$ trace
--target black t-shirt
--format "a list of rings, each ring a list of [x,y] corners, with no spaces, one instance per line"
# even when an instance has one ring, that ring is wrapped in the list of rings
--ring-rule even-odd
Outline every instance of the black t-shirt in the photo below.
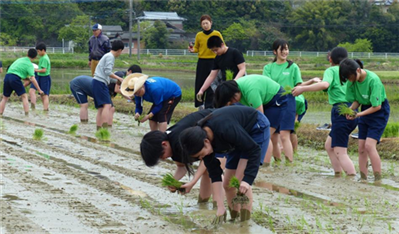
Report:
[[[110,84],[108,86],[109,92],[111,97],[114,97],[118,94],[116,93],[115,92],[115,86],[117,82],[118,81],[114,79],[110,79]],[[116,75],[122,78],[124,78],[126,75],[126,71],[118,71],[114,73]]]
[[[231,70],[233,73],[233,79],[235,78],[239,71],[238,67],[236,67],[240,64],[245,62],[244,58],[241,52],[234,48],[228,47],[226,53],[220,56],[216,56],[214,60],[214,65],[212,70],[221,70],[222,74],[223,81],[227,80],[226,79],[226,70]]]
[[[207,109],[199,111],[190,114],[186,116],[166,131],[168,138],[168,140],[171,146],[172,150],[172,160],[178,162],[182,163],[181,148],[179,142],[179,136],[182,131],[188,128],[196,125],[198,121],[205,117],[213,111],[213,109]]]
[[[233,105],[214,110],[210,119],[206,121],[203,127],[208,126],[213,132],[213,136],[212,145],[214,153],[227,153],[236,150],[240,152],[244,152],[248,157],[248,163],[244,173],[244,179],[247,183],[252,184],[258,172],[260,163],[260,156],[261,150],[258,144],[254,141],[250,135],[254,126],[257,122],[259,111],[253,108],[239,105]],[[207,168],[209,175],[212,180],[212,182],[221,181],[221,172],[219,164],[215,163],[214,156],[210,155],[204,158],[204,162]]]

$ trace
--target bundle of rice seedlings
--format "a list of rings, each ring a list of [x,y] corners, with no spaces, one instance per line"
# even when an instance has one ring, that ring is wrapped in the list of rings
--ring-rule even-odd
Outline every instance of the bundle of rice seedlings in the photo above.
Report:
[[[284,87],[284,91],[285,90],[281,95],[283,96],[287,95],[292,94],[292,88],[288,85]]]
[[[44,133],[42,129],[35,129],[33,136],[33,139],[36,140],[41,140],[43,136]]]
[[[249,199],[246,195],[239,192],[240,182],[236,176],[234,176],[230,179],[229,183],[229,187],[232,188],[236,188],[237,190],[236,198],[235,196],[232,200],[232,204],[233,206],[237,204],[241,204],[242,205],[247,204],[249,203]]]
[[[338,105],[338,109],[339,115],[343,115],[344,116],[348,115],[351,116],[355,116],[356,112],[345,104],[343,103],[342,103]]]
[[[68,133],[73,135],[76,134],[77,128],[78,130],[78,125],[75,124],[71,126]]]
[[[230,70],[226,70],[226,81],[231,80],[233,80],[234,76],[233,78],[234,74],[233,71]]]
[[[100,128],[95,134],[96,137],[101,141],[109,141],[110,139],[110,133],[107,128]]]
[[[174,187],[181,192],[185,192],[185,189],[180,187],[184,184],[183,183],[175,179],[171,173],[166,173],[162,180],[162,186],[170,187]]]

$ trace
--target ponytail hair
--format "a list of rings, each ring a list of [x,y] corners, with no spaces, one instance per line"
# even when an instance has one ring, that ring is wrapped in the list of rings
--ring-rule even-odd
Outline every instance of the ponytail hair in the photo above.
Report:
[[[182,162],[185,166],[190,176],[194,174],[193,170],[192,165],[191,165],[194,160],[195,159],[191,156],[196,154],[201,151],[204,146],[204,142],[206,138],[207,140],[207,135],[206,131],[199,126],[195,126],[186,129],[181,132],[179,136],[179,140],[180,146],[182,150]]]
[[[236,81],[234,80],[230,80],[228,81],[222,82],[216,89],[214,95],[214,100],[213,100],[215,109],[216,108],[220,108],[227,105],[227,103],[231,101],[235,94],[241,92]]]
[[[280,46],[280,51],[281,51],[286,48],[288,48],[288,42],[282,39],[278,39],[274,41],[272,46],[272,50],[275,51],[276,51],[276,54],[274,59],[273,62],[276,62],[277,60],[277,51]],[[289,60],[287,60],[288,64],[287,68],[289,68],[293,63],[293,61]]]
[[[363,68],[363,65],[361,61],[357,59],[357,60],[347,58],[342,61],[341,62],[339,66],[339,73],[340,81],[341,85],[346,82],[351,75],[356,75],[356,70],[359,68]]]

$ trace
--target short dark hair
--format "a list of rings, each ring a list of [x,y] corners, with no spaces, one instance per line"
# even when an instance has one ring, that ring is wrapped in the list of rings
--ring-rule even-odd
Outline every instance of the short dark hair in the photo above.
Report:
[[[124,43],[120,40],[116,40],[112,42],[112,46],[111,50],[116,51],[125,49],[124,48]]]
[[[222,83],[216,88],[214,95],[214,104],[215,108],[220,108],[227,105],[228,102],[233,98],[235,94],[241,92],[236,81],[234,80],[230,80]]]
[[[189,175],[193,174],[193,170],[191,164],[194,160],[191,156],[201,151],[204,146],[204,140],[207,139],[207,135],[206,131],[199,126],[195,126],[186,129],[182,131],[179,135],[179,142],[182,149],[182,163],[186,165],[185,166],[189,174]]]
[[[215,47],[220,48],[224,42],[223,41],[219,36],[212,36],[208,39],[207,43],[207,47],[210,49],[215,48]]]
[[[363,65],[361,61],[357,59],[355,60],[347,58],[343,60],[342,60],[339,66],[339,72],[340,80],[341,84],[345,83],[351,75],[356,75],[356,70],[359,68],[363,69]]]
[[[37,57],[37,50],[32,48],[30,50],[29,48],[27,55],[28,57],[33,59]]]
[[[203,15],[202,15],[200,19],[200,23],[202,23],[202,21],[206,20],[210,20],[208,21],[212,22],[212,20],[210,16],[206,14],[205,14]]]
[[[133,65],[129,67],[127,71],[131,71],[131,73],[142,73],[142,70],[140,66],[136,65]]]
[[[36,50],[42,50],[46,51],[46,47],[45,43],[41,42],[36,45]]]
[[[144,136],[140,144],[140,149],[141,155],[146,165],[150,167],[155,166],[159,161],[161,156],[163,155],[164,151],[162,144],[163,141],[168,141],[168,139],[167,134],[158,130],[154,130],[156,131],[151,131],[144,135]]]
[[[339,65],[341,61],[342,61],[348,57],[348,53],[346,49],[342,47],[336,47],[334,48],[333,48],[330,54],[330,57],[332,61],[335,65]]]

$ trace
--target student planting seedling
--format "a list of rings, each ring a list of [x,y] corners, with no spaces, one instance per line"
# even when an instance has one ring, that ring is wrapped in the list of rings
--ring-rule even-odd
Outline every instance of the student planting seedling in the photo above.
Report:
[[[361,179],[367,180],[368,169],[367,167],[369,157],[370,159],[374,174],[374,178],[377,183],[381,180],[381,160],[376,147],[380,140],[388,121],[390,113],[390,108],[384,86],[379,78],[375,73],[365,69],[363,69],[363,65],[360,60],[344,59],[339,66],[340,83],[348,82],[346,89],[346,97],[348,101],[353,102],[349,109],[354,110],[361,106],[361,111],[347,116],[345,117],[350,120],[357,118],[359,119],[358,127],[359,131],[358,145],[359,159],[359,167],[361,174]]]
[[[205,109],[188,115],[183,118],[165,132],[162,132],[158,130],[148,132],[143,138],[140,144],[140,150],[143,160],[147,166],[151,167],[156,165],[161,160],[163,161],[170,157],[174,161],[177,166],[173,178],[179,180],[186,175],[187,170],[183,161],[183,153],[179,141],[179,135],[184,130],[195,125],[200,120],[205,117],[213,111],[213,109]],[[198,180],[201,180],[200,185],[198,199],[198,203],[204,203],[208,201],[213,193],[211,185],[211,180],[205,166],[203,161],[200,161],[199,165],[191,181],[181,186],[185,189],[185,193],[189,193]],[[224,154],[217,154],[216,156],[220,161],[223,169],[225,164]],[[167,187],[171,192],[175,192],[176,188],[172,186]]]
[[[3,88],[3,97],[0,103],[0,116],[2,116],[9,98],[13,91],[19,96],[21,97],[24,111],[25,111],[25,115],[29,115],[29,104],[28,97],[25,90],[25,86],[29,85],[31,83],[35,86],[38,91],[39,95],[44,95],[44,93],[39,86],[35,78],[34,73],[34,68],[32,62],[37,56],[37,51],[34,49],[29,49],[26,57],[18,59],[14,62],[10,66],[4,79]],[[27,79],[30,81],[24,83],[21,81]]]
[[[236,220],[238,212],[232,205],[232,201],[235,196],[235,188],[229,188],[230,179],[235,175],[240,181],[239,192],[248,196],[249,203],[241,207],[241,211],[249,215],[241,216],[241,221],[249,220],[252,209],[252,190],[251,186],[257,175],[259,168],[261,155],[265,155],[269,143],[270,137],[269,122],[263,113],[249,107],[237,105],[233,105],[217,109],[203,119],[199,121],[197,126],[191,127],[183,131],[179,137],[181,146],[183,150],[183,161],[190,174],[192,170],[191,162],[198,158],[204,162],[212,182],[213,198],[217,203],[217,213],[214,222],[219,223],[225,221],[227,214],[224,204],[223,187],[225,191],[228,206],[231,211],[231,218]],[[227,156],[226,168],[224,174],[224,180],[222,181],[223,170],[220,166],[220,161],[215,157],[215,153],[224,153],[228,151]]]
[[[351,105],[346,96],[347,88],[346,82],[340,82],[340,72],[339,65],[341,61],[347,58],[348,54],[345,48],[337,47],[331,51],[330,61],[331,67],[324,72],[322,81],[316,84],[304,86],[298,86],[293,89],[292,94],[296,97],[304,92],[326,90],[328,94],[329,102],[332,106],[331,115],[331,120],[332,124],[330,133],[325,142],[325,148],[329,156],[336,177],[340,177],[343,169],[346,174],[352,176],[356,175],[356,171],[352,161],[348,155],[347,150],[350,133],[356,128],[357,123],[357,119],[353,120],[350,120],[339,114],[338,106],[342,104],[349,106]]]

